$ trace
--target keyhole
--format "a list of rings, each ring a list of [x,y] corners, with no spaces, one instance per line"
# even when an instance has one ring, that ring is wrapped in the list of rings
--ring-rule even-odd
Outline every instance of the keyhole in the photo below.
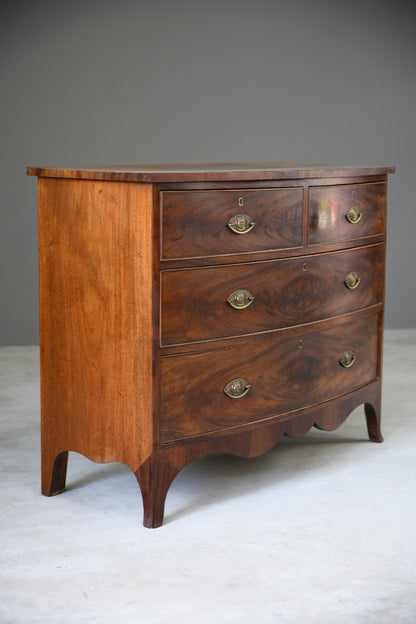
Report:
[[[305,271],[307,270],[307,264],[304,262],[302,266],[304,272]]]
[[[356,198],[356,193],[355,189],[352,193],[352,199],[355,200]]]
[[[298,348],[301,349],[303,348],[303,341],[304,340],[300,339],[298,344]]]
[[[243,197],[239,197],[238,202],[239,207],[241,207],[245,204],[244,203]]]

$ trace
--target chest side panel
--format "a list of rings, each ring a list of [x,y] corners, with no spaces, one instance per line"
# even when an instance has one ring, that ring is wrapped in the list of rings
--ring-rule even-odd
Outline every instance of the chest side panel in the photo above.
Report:
[[[152,438],[152,233],[153,211],[152,186],[144,184],[40,178],[39,184],[40,341],[41,351],[42,428],[44,436],[55,438],[51,445],[61,445],[62,449],[78,451],[97,461],[121,461],[135,469],[151,450]]]

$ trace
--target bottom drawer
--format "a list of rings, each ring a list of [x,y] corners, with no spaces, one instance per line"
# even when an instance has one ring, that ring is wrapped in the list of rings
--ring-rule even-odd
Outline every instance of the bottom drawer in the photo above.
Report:
[[[304,332],[283,331],[247,338],[244,345],[232,346],[229,341],[223,342],[224,348],[204,352],[162,357],[161,365],[161,404],[160,441],[165,442],[222,430],[269,418],[321,402],[344,393],[369,382],[377,376],[378,331],[379,315],[358,319],[347,318],[343,323],[324,330]]]

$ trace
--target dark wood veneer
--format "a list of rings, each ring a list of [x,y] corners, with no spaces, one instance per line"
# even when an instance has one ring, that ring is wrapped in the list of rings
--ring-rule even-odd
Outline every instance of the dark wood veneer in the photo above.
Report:
[[[380,410],[381,382],[377,380],[354,391],[312,407],[308,407],[263,423],[258,427],[240,428],[236,431],[227,431],[163,444],[135,473],[143,494],[144,512],[144,526],[151,528],[162,526],[165,500],[169,487],[176,476],[185,466],[198,457],[215,453],[225,453],[247,458],[262,455],[276,445],[283,435],[294,437],[304,436],[312,427],[325,431],[332,431],[340,427],[352,411],[360,405],[364,403],[368,435],[372,442],[381,443],[383,439],[380,429]]]
[[[163,229],[161,250],[163,259],[181,258],[218,255],[222,253],[232,253],[298,247],[302,245],[303,189],[290,189],[221,191],[190,191],[163,192],[161,199]],[[239,214],[247,214],[256,223],[251,231],[243,234],[233,232],[227,225],[230,219]]]
[[[233,349],[231,343],[226,351],[222,350],[163,358],[161,372],[161,441],[167,441],[230,428],[282,414],[321,402],[367,383],[376,377],[378,316],[372,316],[358,321],[352,325],[348,320],[341,326],[321,331],[304,330],[300,337],[281,332],[248,338],[244,347]],[[244,378],[252,387],[242,399],[231,399],[224,394],[224,386],[234,378]],[[352,349],[357,359],[351,368],[342,367],[339,360],[346,349]]]
[[[336,186],[312,187],[309,191],[309,233],[308,238],[310,245],[344,240],[358,239],[383,233],[385,231],[386,183],[357,184]],[[351,207],[356,207],[361,215],[358,223],[350,223],[345,216]]]
[[[305,323],[342,314],[380,302],[383,296],[383,278],[384,246],[380,244],[341,252],[302,257],[291,259],[210,268],[188,269],[162,272],[162,345],[191,342],[256,332]],[[255,298],[247,309],[233,309],[227,301],[228,295],[238,289],[248,290]],[[360,284],[353,290],[348,289],[343,280],[352,270],[360,276]]]
[[[127,181],[153,183],[213,182],[245,180],[250,181],[276,180],[333,177],[347,177],[365,175],[384,175],[395,172],[395,168],[375,165],[365,166],[336,166],[325,164],[308,164],[278,161],[280,162],[258,162],[244,163],[238,162],[224,163],[142,165],[124,165],[98,166],[77,168],[69,167],[62,168],[42,167],[28,167],[28,174],[40,177],[49,177],[115,181]]]
[[[143,495],[145,527],[161,526],[167,490],[178,472],[193,459],[209,453],[225,452],[250,457],[266,452],[284,435],[303,435],[313,426],[327,430],[338,428],[356,406],[364,404],[369,438],[381,443],[380,419],[384,278],[386,179],[393,167],[343,167],[286,163],[239,163],[231,164],[66,168],[28,168],[29,175],[38,175],[39,229],[42,470],[42,492],[49,496],[64,491],[69,451],[76,451],[97,462],[121,461],[135,473]],[[226,223],[235,212],[249,214],[257,223],[250,233],[242,235],[232,233]],[[233,310],[226,300],[231,291],[241,288],[250,290],[256,299],[246,310]],[[251,386],[243,398],[232,399],[224,393],[225,384],[240,377]],[[362,214],[358,222],[350,225],[344,217],[353,199]],[[361,282],[355,290],[348,290],[343,281],[350,270],[358,272]],[[353,350],[356,361],[347,369],[339,361],[346,350]]]

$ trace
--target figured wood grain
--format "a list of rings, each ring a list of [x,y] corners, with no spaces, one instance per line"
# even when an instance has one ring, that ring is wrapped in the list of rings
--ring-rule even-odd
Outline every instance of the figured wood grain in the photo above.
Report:
[[[383,300],[383,287],[384,245],[379,244],[341,252],[283,260],[209,268],[187,269],[162,272],[162,346],[247,334],[310,322],[346,313],[375,304]],[[239,289],[248,290],[255,298],[248,308],[236,310],[226,301],[229,294]],[[347,288],[344,281],[348,273],[355,271],[360,277],[360,284],[353,291]]]
[[[311,177],[345,177],[357,175],[384,175],[395,172],[395,168],[377,165],[359,166],[349,165],[309,164],[279,161],[277,162],[253,162],[170,164],[137,165],[121,165],[78,167],[28,167],[28,174],[37,176],[50,177],[122,181],[170,183],[168,182],[206,182],[235,181],[242,180],[251,182],[259,180],[300,179]]]
[[[185,268],[210,267],[272,260],[279,259],[300,257],[311,253],[316,254],[326,253],[330,251],[336,252],[349,249],[353,249],[361,245],[365,246],[370,244],[385,243],[385,234],[384,232],[369,238],[345,240],[336,242],[311,245],[302,245],[301,247],[267,251],[247,252],[204,257],[205,256],[182,259],[178,259],[160,260],[160,266],[162,270],[178,269]]]
[[[28,174],[39,176],[39,227],[42,441],[42,493],[50,495],[64,490],[69,451],[76,451],[97,462],[121,461],[134,471],[142,491],[145,527],[161,525],[167,491],[176,474],[191,460],[210,453],[225,452],[250,457],[266,452],[283,435],[303,435],[314,425],[329,431],[341,425],[351,410],[364,402],[369,438],[381,442],[380,419],[386,174],[395,171],[393,167],[344,167],[279,163],[232,163],[65,168],[29,168]],[[234,311],[223,299],[234,289],[251,287],[256,300],[248,310]],[[256,225],[249,235],[234,235],[225,224],[236,212],[250,214],[254,210]],[[231,399],[224,394],[224,385],[237,377],[247,378],[252,387],[243,399]],[[351,196],[364,215],[351,231],[344,217]],[[350,269],[360,273],[361,283],[357,290],[347,291],[342,280]],[[345,349],[354,349],[356,360],[352,368],[343,368],[338,361]],[[216,295],[224,289],[220,306]]]
[[[152,450],[152,397],[153,319],[152,292],[153,288],[152,249],[152,186],[145,185],[67,180],[39,179],[40,342],[41,356],[42,450],[45,493],[53,493],[50,483],[51,467],[59,453],[70,450],[80,452],[97,462],[120,461],[136,470]]]
[[[290,189],[221,191],[173,191],[161,193],[162,219],[162,241],[161,250],[163,259],[205,256],[272,249],[276,249],[301,246],[302,239],[303,189]],[[246,214],[256,223],[250,232],[242,234],[233,232],[227,225],[230,219],[239,214]]]
[[[386,216],[386,183],[379,183],[332,186],[311,187],[309,191],[309,231],[308,240],[311,245],[351,239],[356,239],[379,234],[385,232]],[[348,211],[353,206],[358,208],[362,216],[357,223],[350,223],[345,216]]]
[[[374,433],[380,426],[381,390],[381,379],[376,379],[369,383],[351,391],[313,406],[308,406],[286,414],[280,415],[262,422],[260,427],[251,422],[231,430],[219,431],[202,436],[164,442],[160,447],[166,457],[180,469],[195,458],[218,452],[222,452],[245,457],[257,457],[271,449],[278,441],[283,434],[292,437],[304,436],[312,427],[326,431],[332,431],[341,426],[351,412],[362,404],[371,407],[368,411],[372,413],[367,420],[367,427],[370,440],[376,442],[381,442]]]
[[[323,401],[344,393],[371,381],[377,375],[378,315],[372,315],[350,323],[346,317],[344,324],[321,331],[312,331],[309,327],[300,335],[292,335],[280,332],[246,339],[245,345],[235,348],[230,344],[225,349],[161,358],[161,442],[194,436],[203,433],[220,431],[247,423],[259,421]],[[252,386],[250,390],[242,399],[230,399],[223,391],[226,384],[235,378],[242,378]],[[343,368],[338,361],[346,349],[352,349],[357,359],[351,368]]]
[[[154,453],[151,462],[147,461],[136,473],[143,495],[144,517],[144,527],[159,527],[163,522],[166,493],[175,476],[189,463],[199,457],[220,452],[243,457],[256,457],[269,451],[285,435],[296,437],[305,435],[313,426],[324,431],[332,431],[340,427],[353,410],[364,403],[366,414],[368,434],[371,441],[382,442],[380,430],[380,380],[376,380],[360,388],[315,406],[305,408],[265,421],[259,426],[248,425],[237,429],[164,443],[158,452]]]

